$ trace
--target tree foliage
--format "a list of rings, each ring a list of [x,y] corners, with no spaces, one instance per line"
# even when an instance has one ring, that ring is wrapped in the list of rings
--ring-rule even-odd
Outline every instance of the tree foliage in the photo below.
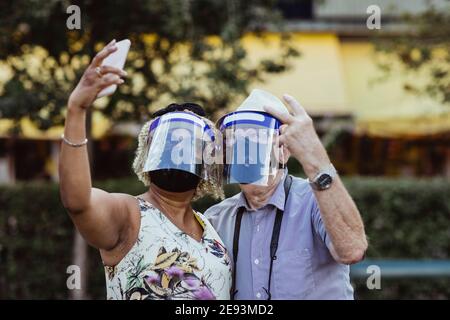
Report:
[[[289,57],[299,55],[289,44],[287,35],[279,43],[279,53],[260,61],[250,61],[241,40],[244,33],[251,32],[263,38],[267,29],[280,30],[282,19],[274,0],[227,1],[207,0],[157,0],[101,1],[85,0],[73,1],[51,0],[47,1],[27,0],[7,0],[0,3],[0,60],[12,70],[11,77],[0,92],[0,117],[18,120],[27,116],[42,129],[62,123],[68,95],[93,55],[104,44],[114,38],[118,40],[128,38],[132,41],[132,49],[128,57],[126,69],[132,76],[117,92],[103,103],[96,103],[95,108],[114,121],[125,120],[145,120],[159,99],[174,100],[191,100],[202,104],[210,115],[226,107],[239,96],[246,94],[250,84],[255,81],[263,81],[266,74],[282,72],[288,68]],[[66,21],[70,15],[66,12],[68,5],[78,5],[81,10],[81,30],[69,30],[66,26]]]
[[[406,29],[402,36],[390,36],[378,38],[376,42],[376,47],[379,52],[387,53],[389,56],[393,55],[396,59],[386,60],[379,65],[388,73],[396,72],[394,61],[400,61],[400,64],[409,72],[413,72],[420,73],[428,79],[425,83],[409,82],[404,84],[405,89],[411,92],[430,96],[445,104],[450,104],[450,5],[446,6],[446,10],[435,8],[431,3],[429,7],[425,12],[418,14],[410,14],[404,15],[402,20]]]

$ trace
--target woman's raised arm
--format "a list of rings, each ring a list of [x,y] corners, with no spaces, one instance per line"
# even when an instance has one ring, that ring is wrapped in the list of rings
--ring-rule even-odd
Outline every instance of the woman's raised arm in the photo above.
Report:
[[[117,49],[114,39],[96,55],[84,73],[79,83],[70,95],[59,162],[60,188],[61,199],[65,207],[69,212],[73,221],[85,239],[93,245],[101,249],[111,249],[117,244],[123,224],[127,217],[128,211],[127,206],[130,196],[122,194],[111,194],[98,189],[92,188],[89,162],[86,144],[86,112],[96,98],[97,94],[103,89],[114,84],[119,85],[124,82],[121,77],[127,76],[125,72],[119,69],[107,66],[101,66],[102,61]]]

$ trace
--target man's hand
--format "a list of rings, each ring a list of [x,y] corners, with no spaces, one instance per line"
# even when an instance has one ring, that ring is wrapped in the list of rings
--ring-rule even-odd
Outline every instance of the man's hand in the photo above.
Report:
[[[329,165],[330,161],[326,151],[321,142],[314,128],[312,119],[306,112],[304,108],[291,96],[286,94],[282,97],[292,109],[292,114],[287,114],[279,111],[270,106],[265,106],[265,111],[269,113],[280,120],[283,124],[280,129],[279,142],[301,163],[306,174],[310,179],[314,178],[321,169]]]
[[[117,50],[116,42],[114,39],[100,51],[93,59],[91,63],[85,71],[78,84],[71,94],[68,103],[69,108],[84,109],[88,108],[96,98],[98,93],[105,88],[111,85],[119,85],[125,82],[121,77],[125,77],[127,73],[120,69],[111,66],[101,65],[104,59]]]
[[[316,231],[321,229],[320,225],[323,223],[331,241],[328,246],[330,253],[337,262],[348,264],[356,263],[362,259],[367,248],[367,242],[363,223],[357,208],[339,177],[335,177],[331,187],[325,191],[314,191],[320,211],[320,219],[316,219],[314,224]],[[298,102],[290,96],[284,95],[284,99],[290,106],[292,110],[292,115],[280,112],[268,106],[264,109],[282,122],[280,141],[302,165],[307,176],[311,179],[324,167],[330,163],[328,156],[315,131],[312,120]]]

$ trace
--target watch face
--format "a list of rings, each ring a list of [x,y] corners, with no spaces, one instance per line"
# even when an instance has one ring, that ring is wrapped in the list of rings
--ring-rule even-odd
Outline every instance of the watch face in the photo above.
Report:
[[[321,174],[316,181],[317,184],[320,189],[324,189],[329,188],[332,182],[332,177],[328,174]]]

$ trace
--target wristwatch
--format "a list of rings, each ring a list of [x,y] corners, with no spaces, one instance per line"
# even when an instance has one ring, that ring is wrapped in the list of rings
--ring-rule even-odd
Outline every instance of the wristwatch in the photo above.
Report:
[[[314,190],[322,191],[330,188],[332,184],[334,176],[335,178],[337,174],[337,172],[333,165],[330,163],[329,165],[321,169],[317,175],[311,180],[309,178],[307,179],[311,186]]]

